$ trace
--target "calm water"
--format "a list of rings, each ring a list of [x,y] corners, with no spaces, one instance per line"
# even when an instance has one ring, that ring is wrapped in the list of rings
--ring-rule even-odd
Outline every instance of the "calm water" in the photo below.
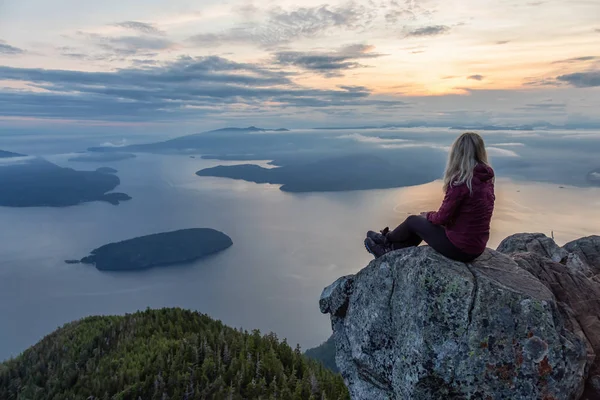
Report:
[[[286,194],[274,186],[195,176],[193,172],[218,163],[180,156],[140,155],[137,159],[107,164],[69,164],[66,156],[49,157],[51,161],[85,170],[108,165],[118,168],[122,184],[119,189],[135,198],[117,207],[101,203],[93,203],[61,209],[42,208],[24,209],[0,208],[0,322],[0,360],[17,354],[66,322],[93,314],[120,314],[140,309],[177,306],[198,310],[233,326],[274,332],[294,343],[299,342],[304,348],[314,346],[327,338],[330,332],[329,319],[319,313],[318,300],[322,288],[340,276],[359,271],[370,259],[362,244],[365,230],[399,223],[407,214],[436,208],[441,200],[440,182],[402,189],[339,193]],[[560,188],[556,185],[523,183],[500,180],[497,185],[498,201],[491,247],[512,232],[529,231],[553,232],[559,243],[599,232],[600,210],[600,189]],[[223,231],[233,238],[234,246],[221,254],[188,266],[161,268],[135,273],[106,273],[89,266],[64,264],[63,260],[83,257],[93,249],[107,243],[142,235],[190,227],[212,227]]]

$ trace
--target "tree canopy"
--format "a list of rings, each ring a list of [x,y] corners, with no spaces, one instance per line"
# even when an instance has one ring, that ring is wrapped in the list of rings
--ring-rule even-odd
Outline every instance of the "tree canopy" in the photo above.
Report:
[[[119,316],[89,317],[66,325],[49,335],[15,359],[0,364],[0,398],[10,400],[77,400],[130,400],[265,399],[349,400],[349,395],[341,377],[328,370],[319,363],[303,356],[299,347],[291,348],[285,340],[280,341],[274,333],[263,335],[257,330],[249,332],[231,328],[200,313],[179,309],[160,309]]]

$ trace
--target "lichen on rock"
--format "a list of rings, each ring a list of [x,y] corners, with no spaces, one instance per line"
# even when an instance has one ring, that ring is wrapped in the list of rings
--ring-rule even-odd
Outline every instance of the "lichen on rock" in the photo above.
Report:
[[[336,362],[354,399],[546,399],[580,399],[588,379],[588,393],[594,382],[594,355],[599,350],[587,336],[595,327],[587,309],[575,306],[569,307],[563,298],[557,300],[551,282],[536,275],[535,268],[526,266],[526,259],[538,266],[540,259],[567,274],[578,274],[587,279],[583,273],[566,266],[570,253],[542,235],[530,235],[522,237],[513,237],[498,248],[510,254],[488,250],[475,262],[466,264],[449,260],[428,247],[410,248],[393,252],[371,263],[355,275],[341,278],[324,290],[320,300],[321,312],[330,314],[336,348]]]

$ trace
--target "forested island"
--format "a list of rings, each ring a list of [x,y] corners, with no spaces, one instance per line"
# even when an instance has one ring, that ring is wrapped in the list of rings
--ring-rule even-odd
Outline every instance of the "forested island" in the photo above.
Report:
[[[149,400],[180,399],[196,400],[205,399],[229,399],[350,400],[349,394],[341,377],[328,370],[316,361],[308,359],[302,355],[299,347],[292,349],[285,340],[280,341],[275,334],[262,335],[259,331],[248,332],[234,329],[199,313],[180,309],[161,309],[120,316],[91,317],[68,324],[49,335],[15,359],[0,364],[0,398],[36,400],[55,399],[145,399]]]
[[[403,170],[400,165],[383,157],[365,154],[357,154],[302,163],[296,163],[275,168],[266,168],[253,164],[226,166],[218,166],[197,171],[198,176],[220,177],[243,180],[258,183],[282,184],[281,190],[288,192],[328,192],[392,188],[422,184],[436,179],[437,174],[427,169],[420,169],[414,166],[409,173],[398,173]],[[429,163],[435,166],[435,160]],[[408,172],[408,167],[403,169]]]
[[[123,193],[112,192],[120,183],[120,179],[116,175],[93,171],[81,171],[61,167],[41,158],[28,156],[4,151],[0,151],[0,157],[2,161],[0,168],[0,206],[17,207],[65,207],[93,201],[103,201],[116,205],[123,201],[131,199],[131,197]]]
[[[98,270],[109,271],[142,270],[154,267],[187,263],[191,262],[212,254],[225,250],[233,244],[232,240],[224,233],[208,228],[192,228],[144,236],[105,245],[92,251],[91,255],[82,259],[81,263],[95,265]]]

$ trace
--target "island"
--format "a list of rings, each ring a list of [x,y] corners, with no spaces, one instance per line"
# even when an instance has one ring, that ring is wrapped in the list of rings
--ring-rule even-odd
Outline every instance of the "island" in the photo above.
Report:
[[[76,205],[87,202],[102,201],[117,205],[122,201],[132,199],[127,195],[123,193],[112,192],[120,183],[119,177],[115,175],[96,171],[79,171],[74,169],[61,167],[41,158],[20,155],[7,156],[7,152],[3,152],[2,165],[0,169],[0,206],[13,207],[63,207]]]
[[[119,171],[113,168],[107,167],[102,167],[97,169],[96,168],[96,172],[110,174],[115,174]]]
[[[286,192],[331,192],[393,188],[423,184],[437,179],[439,175],[438,171],[443,168],[443,159],[423,158],[419,159],[416,151],[398,162],[382,157],[365,154],[359,154],[321,159],[316,161],[303,163],[295,163],[274,168],[266,168],[253,164],[248,164],[228,166],[218,166],[204,169],[197,172],[198,176],[218,177],[242,180],[262,184],[266,183],[283,185],[279,189]],[[430,167],[419,168],[423,163],[426,159]],[[409,171],[410,167],[410,173],[401,173],[398,171]],[[413,165],[407,165],[410,159]]]
[[[119,161],[136,158],[136,154],[115,152],[116,153],[82,153],[76,156],[69,159],[68,162],[114,162]]]
[[[143,270],[155,267],[189,263],[210,255],[220,252],[230,247],[233,243],[230,237],[219,231],[207,228],[192,228],[144,236],[105,245],[92,251],[91,255],[82,259],[81,263],[94,265],[100,271],[128,271]]]

